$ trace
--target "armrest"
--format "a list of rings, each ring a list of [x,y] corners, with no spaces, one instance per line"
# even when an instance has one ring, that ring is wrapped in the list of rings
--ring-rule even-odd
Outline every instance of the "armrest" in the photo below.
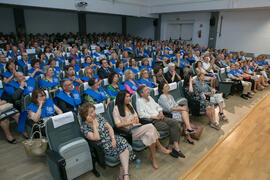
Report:
[[[139,118],[140,123],[143,124],[148,124],[153,122],[153,120],[149,118]]]
[[[169,112],[163,111],[164,116],[171,118],[172,118],[172,114]]]
[[[47,154],[48,158],[49,158],[54,162],[60,167],[65,167],[66,165],[65,159],[57,152],[52,150],[47,150]]]
[[[67,176],[65,166],[66,166],[66,162],[64,158],[57,152],[52,150],[47,150],[46,155],[47,153],[47,157],[55,163],[58,167],[60,171],[61,177],[63,180],[67,180]]]
[[[105,155],[103,147],[103,143],[100,141],[93,141],[86,139],[89,145],[91,152],[93,158],[97,161],[99,165],[105,169],[106,165],[105,160]]]
[[[119,135],[122,136],[127,139],[127,140],[131,145],[132,143],[132,135],[131,131],[124,128],[114,128],[115,132]]]

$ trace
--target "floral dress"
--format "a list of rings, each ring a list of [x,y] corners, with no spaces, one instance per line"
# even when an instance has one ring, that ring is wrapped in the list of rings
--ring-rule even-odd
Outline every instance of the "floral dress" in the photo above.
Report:
[[[106,156],[112,156],[115,158],[120,159],[120,154],[126,150],[128,147],[129,153],[129,159],[130,161],[135,159],[136,156],[132,150],[132,148],[128,143],[126,139],[118,135],[115,135],[116,144],[116,148],[113,148],[111,144],[111,138],[109,134],[109,129],[107,128],[105,119],[102,116],[98,115],[97,114],[96,118],[98,122],[98,129],[100,137],[100,141],[102,142],[104,151]],[[84,122],[82,122],[81,126],[81,130],[85,137],[87,137],[88,133],[91,132],[93,133],[93,128],[88,125]]]
[[[199,101],[200,103],[200,111],[205,111],[205,109],[209,106],[213,105],[213,103],[212,103],[208,100],[204,99],[202,95],[201,96],[202,91],[194,84],[193,85],[193,93],[190,93],[189,90],[189,86],[186,86],[184,89],[185,95],[188,97],[185,97],[189,100],[187,101]]]

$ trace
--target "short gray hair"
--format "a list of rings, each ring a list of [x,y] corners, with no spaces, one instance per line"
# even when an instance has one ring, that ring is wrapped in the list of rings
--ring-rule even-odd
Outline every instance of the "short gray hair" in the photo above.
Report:
[[[169,70],[172,66],[175,66],[175,64],[171,62],[171,63],[168,64],[168,66]]]

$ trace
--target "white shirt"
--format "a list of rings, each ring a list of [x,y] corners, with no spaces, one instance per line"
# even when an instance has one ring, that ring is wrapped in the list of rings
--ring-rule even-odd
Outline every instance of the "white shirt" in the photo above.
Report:
[[[199,61],[200,59],[200,57],[195,55],[193,56],[195,60],[195,61]]]
[[[208,63],[204,62],[202,64],[203,69],[207,71],[209,68],[211,66],[209,62]],[[212,72],[213,74],[213,70],[212,69],[208,72]]]
[[[139,98],[137,101],[136,107],[137,107],[138,114],[140,118],[150,118],[152,116],[157,116],[162,109],[159,104],[158,105],[150,95],[149,97],[149,101],[147,101],[147,100],[143,98]]]

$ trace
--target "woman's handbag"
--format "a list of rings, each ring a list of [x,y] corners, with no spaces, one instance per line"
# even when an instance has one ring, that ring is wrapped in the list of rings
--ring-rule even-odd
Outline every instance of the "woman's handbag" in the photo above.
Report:
[[[197,140],[199,140],[203,131],[203,127],[200,126],[192,123],[190,123],[191,128],[196,131],[195,132],[194,134],[190,134],[191,138]],[[183,128],[182,135],[185,136],[185,129],[186,127],[184,123]]]
[[[25,150],[26,154],[31,157],[35,157],[44,156],[47,149],[48,141],[48,140],[42,137],[40,126],[38,124],[34,124],[32,128],[31,133],[30,139],[26,140],[22,142]],[[39,138],[35,139],[34,140],[34,136],[36,133],[39,134]],[[33,131],[33,130],[36,125],[38,128],[38,130],[34,132]]]

